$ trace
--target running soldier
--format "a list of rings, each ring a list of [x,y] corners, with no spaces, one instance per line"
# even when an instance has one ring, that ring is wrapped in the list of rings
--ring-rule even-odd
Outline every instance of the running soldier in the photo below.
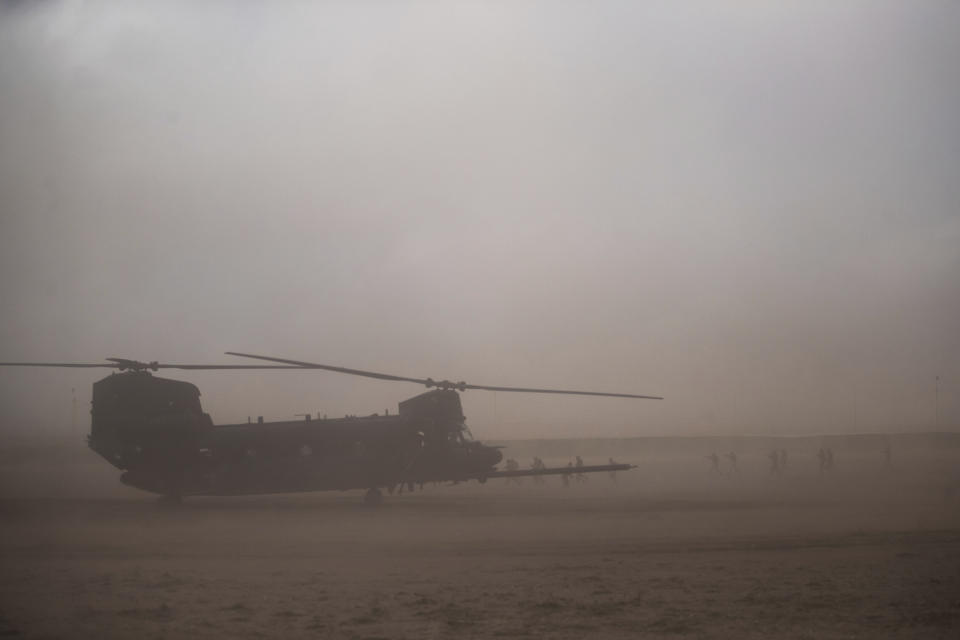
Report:
[[[770,473],[774,475],[779,474],[780,470],[779,462],[780,460],[780,454],[778,450],[772,450],[768,455],[769,460],[770,458],[771,464]]]
[[[506,461],[506,471],[519,471],[519,464],[516,460],[511,458]],[[515,484],[520,485],[522,480],[518,477],[513,476],[507,478],[507,484]]]
[[[719,458],[715,451],[709,455],[705,458],[711,461],[711,471],[715,473],[720,473],[719,462]]]
[[[728,459],[731,473],[739,473],[738,462],[737,454],[732,451],[724,456]]]
[[[827,456],[826,451],[822,446],[819,450],[817,455],[819,464],[819,473],[822,474],[827,470]]]

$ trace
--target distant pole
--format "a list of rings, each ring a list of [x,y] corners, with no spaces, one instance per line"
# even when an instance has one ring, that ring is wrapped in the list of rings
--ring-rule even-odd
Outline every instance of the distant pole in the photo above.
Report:
[[[72,395],[71,418],[71,439],[74,446],[76,445],[76,435],[77,437],[76,428],[76,413],[77,403],[75,391],[75,387],[70,390]]]
[[[857,388],[854,384],[853,391],[853,408],[854,430],[857,431],[858,429],[858,418],[857,395]]]
[[[935,429],[939,429],[939,374],[935,379]]]

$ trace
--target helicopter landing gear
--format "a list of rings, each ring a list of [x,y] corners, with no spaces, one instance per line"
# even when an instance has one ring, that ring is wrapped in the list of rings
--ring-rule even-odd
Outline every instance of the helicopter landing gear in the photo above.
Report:
[[[372,488],[367,491],[364,497],[364,504],[368,506],[376,506],[382,503],[382,495],[381,491],[377,488]]]

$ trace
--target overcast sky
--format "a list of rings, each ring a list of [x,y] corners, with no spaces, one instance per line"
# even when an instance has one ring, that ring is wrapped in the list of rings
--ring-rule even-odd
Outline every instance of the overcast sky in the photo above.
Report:
[[[547,386],[664,395],[658,402],[468,392],[463,399],[469,423],[477,437],[889,431],[935,427],[935,376],[940,375],[940,428],[960,428],[960,8],[958,2],[550,2],[183,3],[89,2],[12,3],[0,12],[0,360],[97,362],[110,356],[177,362],[235,362],[222,351],[237,350],[410,375],[501,385]],[[215,422],[289,418],[303,412],[372,414],[418,392],[418,387],[315,372],[176,373],[198,385]],[[104,370],[0,370],[0,429],[68,432],[73,388],[82,407]]]

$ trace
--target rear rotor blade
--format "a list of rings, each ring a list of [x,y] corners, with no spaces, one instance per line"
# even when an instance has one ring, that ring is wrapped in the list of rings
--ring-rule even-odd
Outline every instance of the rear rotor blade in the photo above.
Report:
[[[156,368],[165,369],[198,370],[286,370],[304,369],[303,367],[297,366],[271,365],[212,365],[202,364],[198,365],[180,364],[158,364]]]
[[[494,391],[532,393],[581,395],[590,396],[615,397],[662,400],[663,397],[643,395],[618,393],[601,392],[570,390],[542,389],[532,388],[505,387],[465,384],[462,388]]]
[[[384,380],[405,381],[443,389],[465,390],[469,389],[510,392],[557,394],[646,399],[663,399],[662,397],[645,395],[569,390],[507,387],[467,384],[463,382],[435,381],[429,378],[422,379],[365,371],[301,361],[233,352],[227,352],[225,354],[296,365],[308,369],[321,369]]]

